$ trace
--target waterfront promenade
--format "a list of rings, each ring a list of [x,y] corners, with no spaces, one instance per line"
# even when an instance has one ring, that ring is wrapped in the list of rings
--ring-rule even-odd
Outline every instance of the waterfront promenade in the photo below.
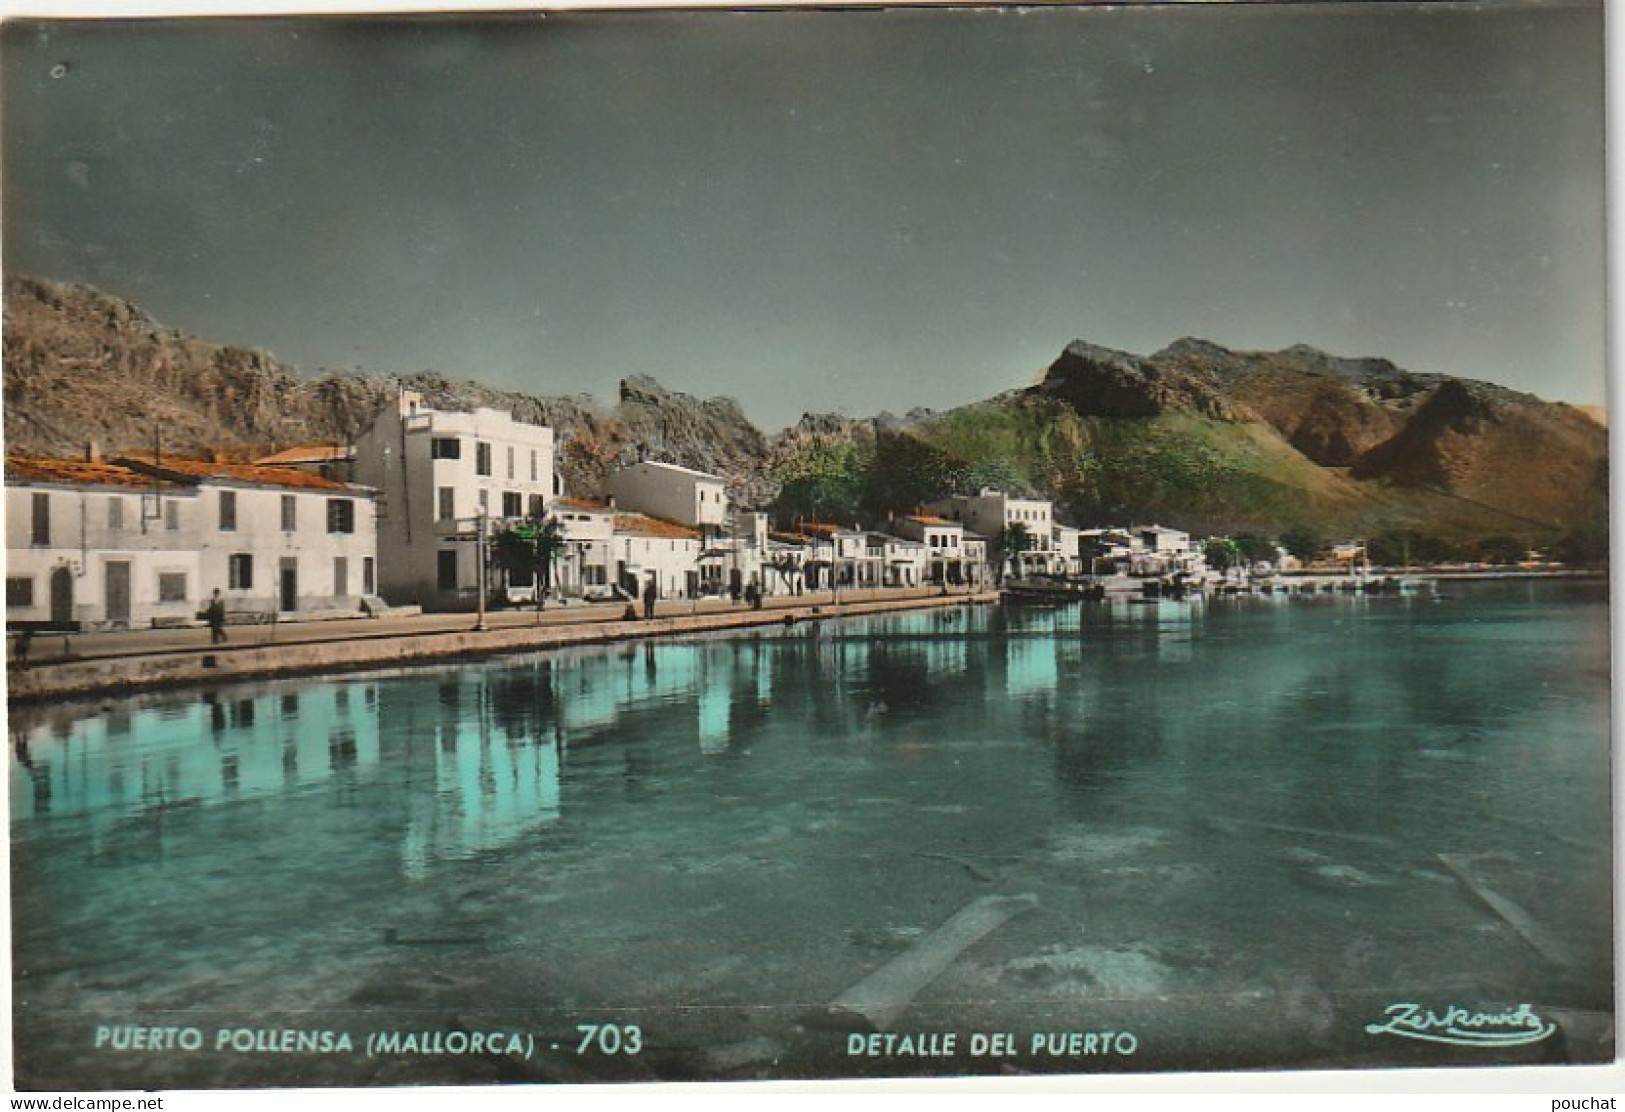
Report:
[[[653,619],[624,620],[626,604],[550,604],[545,610],[507,609],[486,613],[482,624],[474,613],[396,615],[227,627],[227,643],[213,647],[207,627],[37,635],[31,644],[27,666],[7,661],[7,699],[16,702],[283,675],[330,672],[650,637],[812,621],[830,617],[996,601],[997,593],[919,588],[826,591],[766,599],[759,611],[718,598],[661,601]]]

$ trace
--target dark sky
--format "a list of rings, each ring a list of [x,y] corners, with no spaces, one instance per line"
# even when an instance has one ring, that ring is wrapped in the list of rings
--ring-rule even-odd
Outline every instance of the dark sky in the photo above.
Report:
[[[1304,343],[1596,405],[1604,393],[1602,5],[1334,5],[1071,10],[592,14],[539,17],[9,23],[3,41],[6,270],[92,284],[136,301],[169,327],[264,349],[300,366],[438,373],[540,392],[613,395],[618,378],[641,371],[689,393],[733,395],[767,427],[794,421],[803,411],[941,408],[1028,383],[1072,338],[1148,353],[1186,334],[1249,350]]]

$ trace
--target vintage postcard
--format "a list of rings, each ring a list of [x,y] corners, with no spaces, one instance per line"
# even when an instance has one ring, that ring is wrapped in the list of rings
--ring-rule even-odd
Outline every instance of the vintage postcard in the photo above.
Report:
[[[576,10],[7,19],[0,35],[12,1085],[24,1092],[1111,1075],[1567,1067],[1576,1084],[1616,1058],[1602,3],[1502,2]]]

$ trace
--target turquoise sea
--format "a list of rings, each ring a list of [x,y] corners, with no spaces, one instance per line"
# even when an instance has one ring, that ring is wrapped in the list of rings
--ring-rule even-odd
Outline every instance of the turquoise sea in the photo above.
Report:
[[[18,1084],[31,1088],[134,1088],[1382,1066],[1610,1060],[1613,998],[1608,608],[1603,584],[1521,582],[1446,586],[1444,596],[1268,598],[966,610],[810,622],[766,632],[503,658],[431,668],[11,710],[12,935]],[[1413,1006],[1405,1031],[1380,1028]]]

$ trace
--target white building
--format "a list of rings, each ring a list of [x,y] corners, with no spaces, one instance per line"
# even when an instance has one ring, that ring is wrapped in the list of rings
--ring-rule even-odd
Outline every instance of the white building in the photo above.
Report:
[[[379,547],[386,556],[379,573],[379,594],[394,604],[419,603],[427,609],[473,609],[480,579],[474,531],[481,520],[490,528],[504,520],[541,519],[556,491],[553,431],[548,427],[516,421],[510,414],[486,407],[466,412],[438,411],[425,406],[420,394],[403,390],[396,405],[385,409],[356,443],[355,473],[358,481],[380,490]]]
[[[956,495],[927,506],[929,512],[964,524],[971,533],[987,538],[994,549],[1007,527],[1021,526],[1028,536],[1028,549],[1018,557],[1013,554],[1005,556],[1012,572],[1019,574],[1027,570],[1052,570],[1055,539],[1053,532],[1053,505],[1049,500],[1014,496],[985,487],[978,495]]]
[[[64,460],[12,458],[6,460],[6,621],[12,627],[123,628],[190,623],[203,603],[195,525],[197,490],[161,481],[113,464]]]
[[[1153,576],[1181,573],[1197,574],[1204,570],[1205,564],[1200,548],[1192,544],[1190,533],[1156,525],[1135,528],[1132,532],[1138,545],[1132,561],[1132,575]]]
[[[693,529],[719,529],[726,524],[728,509],[725,480],[718,476],[668,463],[642,462],[619,470],[610,476],[610,491],[618,509],[678,523]]]
[[[557,519],[566,542],[566,549],[558,570],[557,589],[562,597],[600,597],[609,593],[614,581],[612,572],[615,531],[615,513],[607,503],[595,500],[565,497],[556,499],[552,505],[552,516]]]
[[[641,598],[647,584],[654,581],[660,599],[683,599],[697,596],[701,585],[700,559],[704,549],[702,536],[696,529],[641,514],[617,512],[614,516],[614,535],[611,544],[612,567],[609,575],[629,594],[634,593]]]
[[[114,462],[157,479],[194,487],[191,539],[198,553],[199,595],[207,596],[219,587],[229,611],[295,615],[304,611],[358,611],[363,597],[378,594],[378,535],[374,492],[368,488],[342,483],[300,470],[211,461],[123,457]]]
[[[1080,575],[1086,573],[1086,569],[1080,556],[1082,530],[1056,522],[1052,528],[1052,542],[1053,564],[1051,570],[1059,574],[1070,575]]]
[[[935,584],[947,583],[960,584],[970,581],[965,548],[965,527],[959,522],[929,514],[915,514],[897,518],[891,524],[892,531],[903,538],[923,543],[926,558],[925,581]]]

